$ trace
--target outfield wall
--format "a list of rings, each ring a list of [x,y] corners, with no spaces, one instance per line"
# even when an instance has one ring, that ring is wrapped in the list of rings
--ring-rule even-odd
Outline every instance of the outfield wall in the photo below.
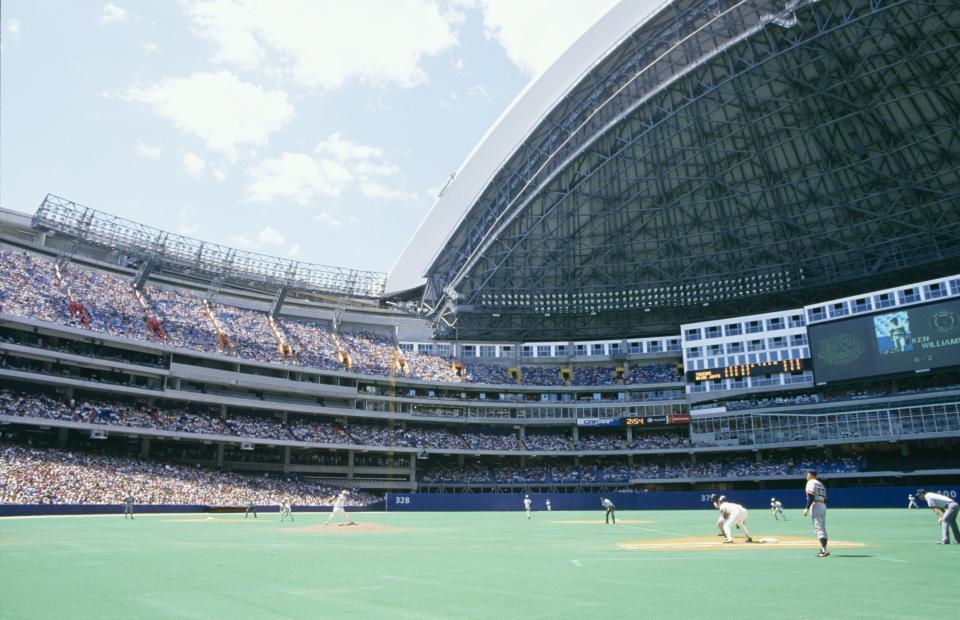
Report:
[[[540,512],[545,511],[545,501],[550,498],[553,510],[600,511],[600,496],[610,497],[619,510],[667,510],[711,508],[709,497],[713,490],[696,491],[585,493],[530,493],[534,510]],[[386,493],[386,502],[379,502],[363,507],[348,508],[348,512],[399,511],[522,511],[524,493]],[[868,487],[830,489],[828,479],[828,506],[836,508],[906,508],[907,496],[918,489],[914,486]],[[730,500],[754,510],[768,510],[771,497],[777,497],[786,509],[799,510],[806,504],[803,486],[788,488],[733,491],[726,492]],[[123,511],[123,505],[21,505],[1,504],[0,517],[16,516],[73,515],[120,515]],[[194,513],[243,512],[244,508],[197,505],[135,505],[135,514],[166,513]],[[926,486],[927,491],[939,492],[960,499],[960,485]],[[294,512],[330,512],[331,506],[294,506]],[[258,513],[278,513],[278,506],[257,506]]]
[[[530,493],[534,510],[545,511],[545,500],[550,499],[553,510],[601,511],[600,496],[609,497],[620,510],[702,509],[712,508],[709,498],[713,490],[697,491],[586,493]],[[386,499],[386,511],[514,511],[523,509],[523,493],[472,493],[462,494],[388,493]],[[918,489],[914,486],[843,488],[830,489],[828,479],[828,506],[839,508],[906,508],[908,495]],[[769,509],[771,497],[777,497],[787,509],[802,509],[805,505],[805,495],[802,482],[795,487],[774,489],[731,491],[725,492],[730,500],[751,509]],[[960,497],[960,485],[942,485],[935,487],[926,487],[928,491],[945,492],[952,497]]]

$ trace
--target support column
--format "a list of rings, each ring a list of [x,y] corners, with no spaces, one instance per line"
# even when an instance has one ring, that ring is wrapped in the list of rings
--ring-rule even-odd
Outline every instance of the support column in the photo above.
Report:
[[[284,473],[289,473],[290,469],[291,459],[291,446],[283,446],[283,469]]]
[[[463,467],[464,466],[465,458],[464,454],[461,453],[457,455],[457,463],[459,467]]]
[[[348,450],[347,469],[347,479],[351,481],[354,477],[354,450]]]
[[[575,425],[574,425],[573,429],[572,436],[574,442],[578,442],[579,440],[579,426]]]
[[[148,460],[149,458],[151,439],[150,437],[143,437],[141,440],[140,458],[144,460]]]
[[[64,447],[67,443],[69,435],[69,428],[59,428],[57,435],[57,443],[59,447]]]
[[[629,426],[626,429],[626,436],[628,444],[633,441],[633,428]]]
[[[416,454],[411,453],[409,456],[409,482],[416,482],[416,465],[417,461]]]
[[[217,447],[217,467],[222,470],[223,469],[225,445],[221,443]]]

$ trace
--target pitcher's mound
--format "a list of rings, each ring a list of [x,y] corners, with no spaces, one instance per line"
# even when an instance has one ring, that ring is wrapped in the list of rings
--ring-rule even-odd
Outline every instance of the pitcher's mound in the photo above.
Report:
[[[375,532],[397,532],[406,531],[404,529],[377,523],[365,522],[361,522],[353,525],[347,524],[338,524],[332,523],[326,526],[320,525],[314,525],[298,527],[288,527],[280,530],[286,532],[317,532],[329,534],[351,534]]]
[[[732,544],[724,544],[722,537],[701,537],[691,536],[666,539],[626,541],[617,544],[624,549],[650,551],[714,550],[773,549],[818,549],[819,545],[816,540],[811,537],[781,536],[775,537],[755,537],[753,543],[748,543],[742,538],[736,538]],[[830,540],[830,548],[848,548],[863,547],[863,543]]]

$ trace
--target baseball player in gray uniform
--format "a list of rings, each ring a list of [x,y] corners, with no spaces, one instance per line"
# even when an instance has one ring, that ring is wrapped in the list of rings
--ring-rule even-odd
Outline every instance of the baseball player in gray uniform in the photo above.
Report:
[[[606,498],[602,498],[601,502],[603,507],[605,511],[605,524],[610,524],[612,518],[612,523],[616,525],[615,510],[615,505],[610,499]]]
[[[960,512],[960,504],[955,500],[945,495],[933,492],[927,492],[921,489],[917,491],[916,495],[921,501],[925,501],[938,517],[938,521],[941,525],[942,532],[940,544],[950,544],[950,532],[952,531],[955,543],[960,544],[960,529],[957,524],[958,512]]]
[[[124,499],[124,518],[130,517],[131,520],[134,519],[133,509],[134,503],[134,499],[131,494],[128,493]]]
[[[818,541],[821,547],[817,557],[829,557],[828,542],[828,536],[825,523],[827,509],[826,502],[827,494],[825,486],[817,478],[816,472],[809,470],[806,475],[806,485],[805,490],[807,498],[807,504],[802,516],[812,515],[812,520]]]

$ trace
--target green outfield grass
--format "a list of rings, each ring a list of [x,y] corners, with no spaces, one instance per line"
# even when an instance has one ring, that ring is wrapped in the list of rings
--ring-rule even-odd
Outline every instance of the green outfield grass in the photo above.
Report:
[[[812,541],[811,523],[792,510],[789,522],[775,522],[767,511],[753,510],[747,524],[755,538],[775,538],[781,542],[748,547],[739,539],[733,547],[686,550],[623,548],[625,542],[660,545],[715,543],[715,511],[620,512],[618,526],[603,526],[601,513],[539,512],[528,522],[521,513],[374,513],[354,515],[365,529],[344,527],[325,532],[295,529],[320,524],[326,515],[301,513],[294,524],[280,523],[277,514],[261,514],[258,520],[222,514],[209,521],[199,515],[143,515],[130,522],[119,516],[0,519],[0,617],[14,619],[45,618],[340,618],[541,618],[708,617],[730,613],[739,618],[925,618],[950,616],[960,567],[960,545],[938,546],[939,528],[930,510],[836,510],[827,517],[832,540],[863,544],[859,547],[835,548],[831,558],[817,559],[815,549],[785,545],[793,536]],[[387,531],[366,531],[374,523]]]

